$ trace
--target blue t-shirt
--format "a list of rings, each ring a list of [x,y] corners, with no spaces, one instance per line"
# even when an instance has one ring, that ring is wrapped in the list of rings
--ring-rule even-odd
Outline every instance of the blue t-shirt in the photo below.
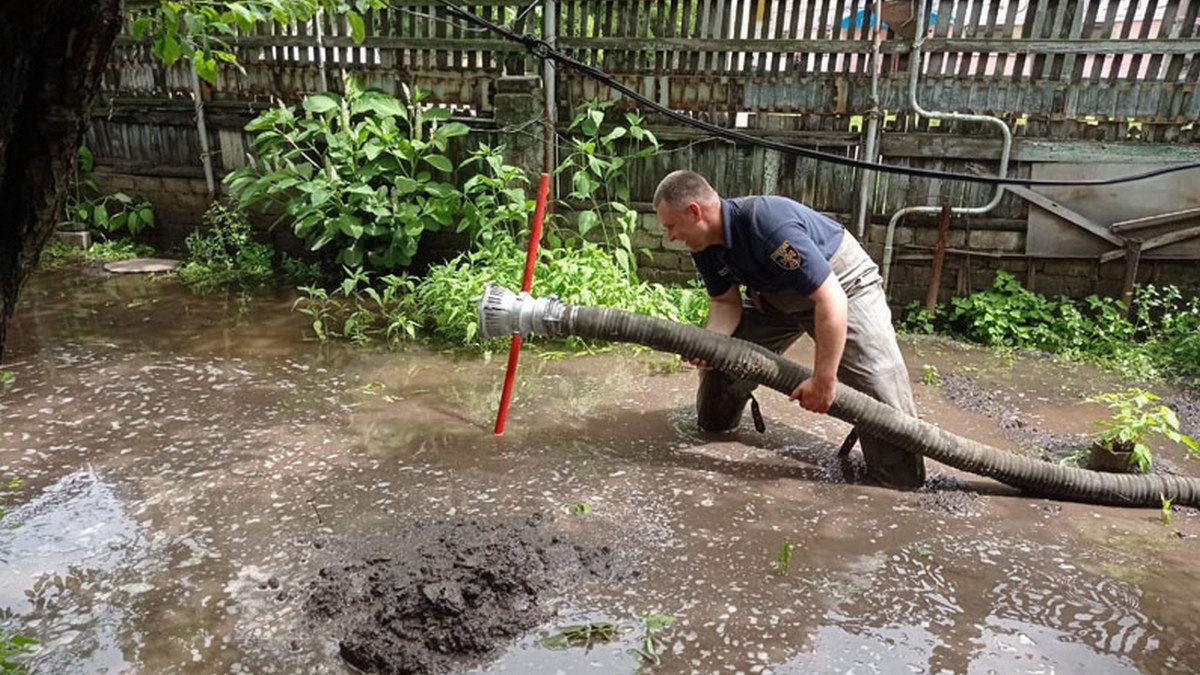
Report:
[[[722,200],[724,245],[714,245],[691,255],[710,295],[714,297],[726,293],[734,282],[759,291],[767,292],[790,288],[808,296],[830,276],[831,268],[828,262],[842,242],[844,230],[841,224],[791,199],[777,196],[754,196]]]

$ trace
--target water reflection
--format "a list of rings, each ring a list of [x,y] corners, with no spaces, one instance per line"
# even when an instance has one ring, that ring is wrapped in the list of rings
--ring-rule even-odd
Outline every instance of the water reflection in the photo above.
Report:
[[[8,627],[36,635],[42,643],[30,663],[34,670],[50,672],[118,672],[136,663],[143,639],[137,622],[132,620],[132,605],[152,586],[138,579],[157,565],[152,554],[153,547],[116,494],[112,485],[94,471],[81,471],[66,476],[42,491],[36,498],[5,516],[0,531],[0,551],[7,559],[0,571],[0,604],[14,619]]]

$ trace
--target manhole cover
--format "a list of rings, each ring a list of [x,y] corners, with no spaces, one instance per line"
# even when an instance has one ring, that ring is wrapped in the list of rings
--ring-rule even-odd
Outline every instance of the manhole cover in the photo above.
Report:
[[[167,272],[176,269],[180,264],[178,260],[155,258],[138,258],[106,263],[103,268],[108,272],[121,274],[130,273],[142,273]]]

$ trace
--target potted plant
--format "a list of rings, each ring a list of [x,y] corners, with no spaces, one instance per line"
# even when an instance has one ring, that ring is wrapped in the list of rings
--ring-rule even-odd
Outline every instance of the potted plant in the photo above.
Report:
[[[1150,434],[1159,434],[1172,441],[1183,445],[1191,452],[1200,453],[1200,443],[1191,437],[1180,432],[1177,416],[1169,407],[1158,402],[1161,397],[1133,386],[1124,391],[1093,396],[1087,400],[1107,405],[1112,412],[1111,417],[1096,421],[1102,430],[1093,437],[1093,443],[1089,450],[1088,469],[1111,472],[1149,472],[1153,454],[1145,441]]]

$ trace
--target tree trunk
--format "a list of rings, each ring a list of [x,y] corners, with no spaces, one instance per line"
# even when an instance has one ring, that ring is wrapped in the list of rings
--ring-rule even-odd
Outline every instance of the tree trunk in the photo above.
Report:
[[[68,178],[71,174],[93,102],[121,24],[121,0],[37,0],[33,2],[0,2],[0,359],[17,298],[61,216]]]

